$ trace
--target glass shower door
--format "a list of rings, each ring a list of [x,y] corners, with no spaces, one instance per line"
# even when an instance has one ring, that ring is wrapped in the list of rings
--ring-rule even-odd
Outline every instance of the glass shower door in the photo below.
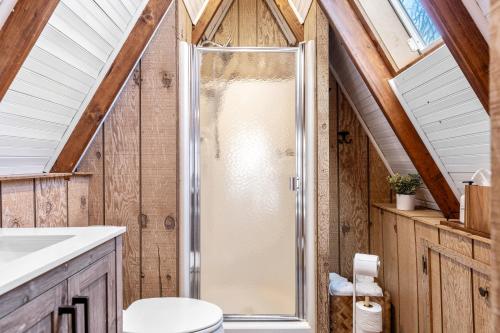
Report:
[[[195,213],[193,217],[194,241],[197,245],[193,257],[196,275],[192,281],[198,297],[218,305],[223,309],[227,319],[248,316],[274,316],[294,318],[298,316],[300,271],[301,191],[297,189],[301,166],[301,141],[300,137],[301,119],[298,70],[299,66],[299,53],[297,48],[264,50],[197,48],[195,52],[195,67],[198,96],[194,119],[195,135]]]

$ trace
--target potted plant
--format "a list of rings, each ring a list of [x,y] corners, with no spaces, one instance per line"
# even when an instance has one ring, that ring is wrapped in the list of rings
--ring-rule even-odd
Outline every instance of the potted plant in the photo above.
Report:
[[[393,175],[388,177],[388,181],[391,188],[393,190],[396,192],[396,204],[398,210],[415,210],[415,195],[416,191],[422,183],[420,176],[416,174],[401,175],[397,173]]]

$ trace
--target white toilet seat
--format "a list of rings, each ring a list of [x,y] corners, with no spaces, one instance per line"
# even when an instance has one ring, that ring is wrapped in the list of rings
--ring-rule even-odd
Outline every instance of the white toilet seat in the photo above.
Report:
[[[186,298],[165,297],[163,298],[155,298],[143,299],[133,302],[123,313],[123,333],[216,333],[223,332],[222,326],[223,322],[223,312],[218,306],[201,300]]]

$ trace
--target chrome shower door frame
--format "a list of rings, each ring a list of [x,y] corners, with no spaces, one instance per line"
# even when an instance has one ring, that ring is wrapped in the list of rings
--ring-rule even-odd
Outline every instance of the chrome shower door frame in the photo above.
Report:
[[[200,271],[202,255],[200,251],[200,107],[199,103],[200,93],[200,70],[202,53],[211,52],[258,52],[295,53],[296,73],[295,133],[296,137],[296,175],[298,182],[295,199],[296,257],[296,306],[295,315],[256,315],[228,314],[223,316],[225,321],[301,321],[305,319],[307,314],[306,307],[306,273],[305,250],[306,243],[305,230],[305,190],[307,182],[305,170],[306,166],[304,157],[306,148],[304,101],[304,58],[305,44],[301,43],[298,47],[279,48],[261,47],[191,47],[191,104],[189,138],[189,205],[190,209],[189,216],[189,254],[188,258],[189,272],[189,297],[200,299]]]

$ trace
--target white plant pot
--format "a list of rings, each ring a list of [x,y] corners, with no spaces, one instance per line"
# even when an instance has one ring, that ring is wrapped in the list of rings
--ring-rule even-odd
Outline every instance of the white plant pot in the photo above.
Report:
[[[416,209],[415,208],[415,195],[398,194],[397,193],[396,198],[397,209],[407,211]]]

